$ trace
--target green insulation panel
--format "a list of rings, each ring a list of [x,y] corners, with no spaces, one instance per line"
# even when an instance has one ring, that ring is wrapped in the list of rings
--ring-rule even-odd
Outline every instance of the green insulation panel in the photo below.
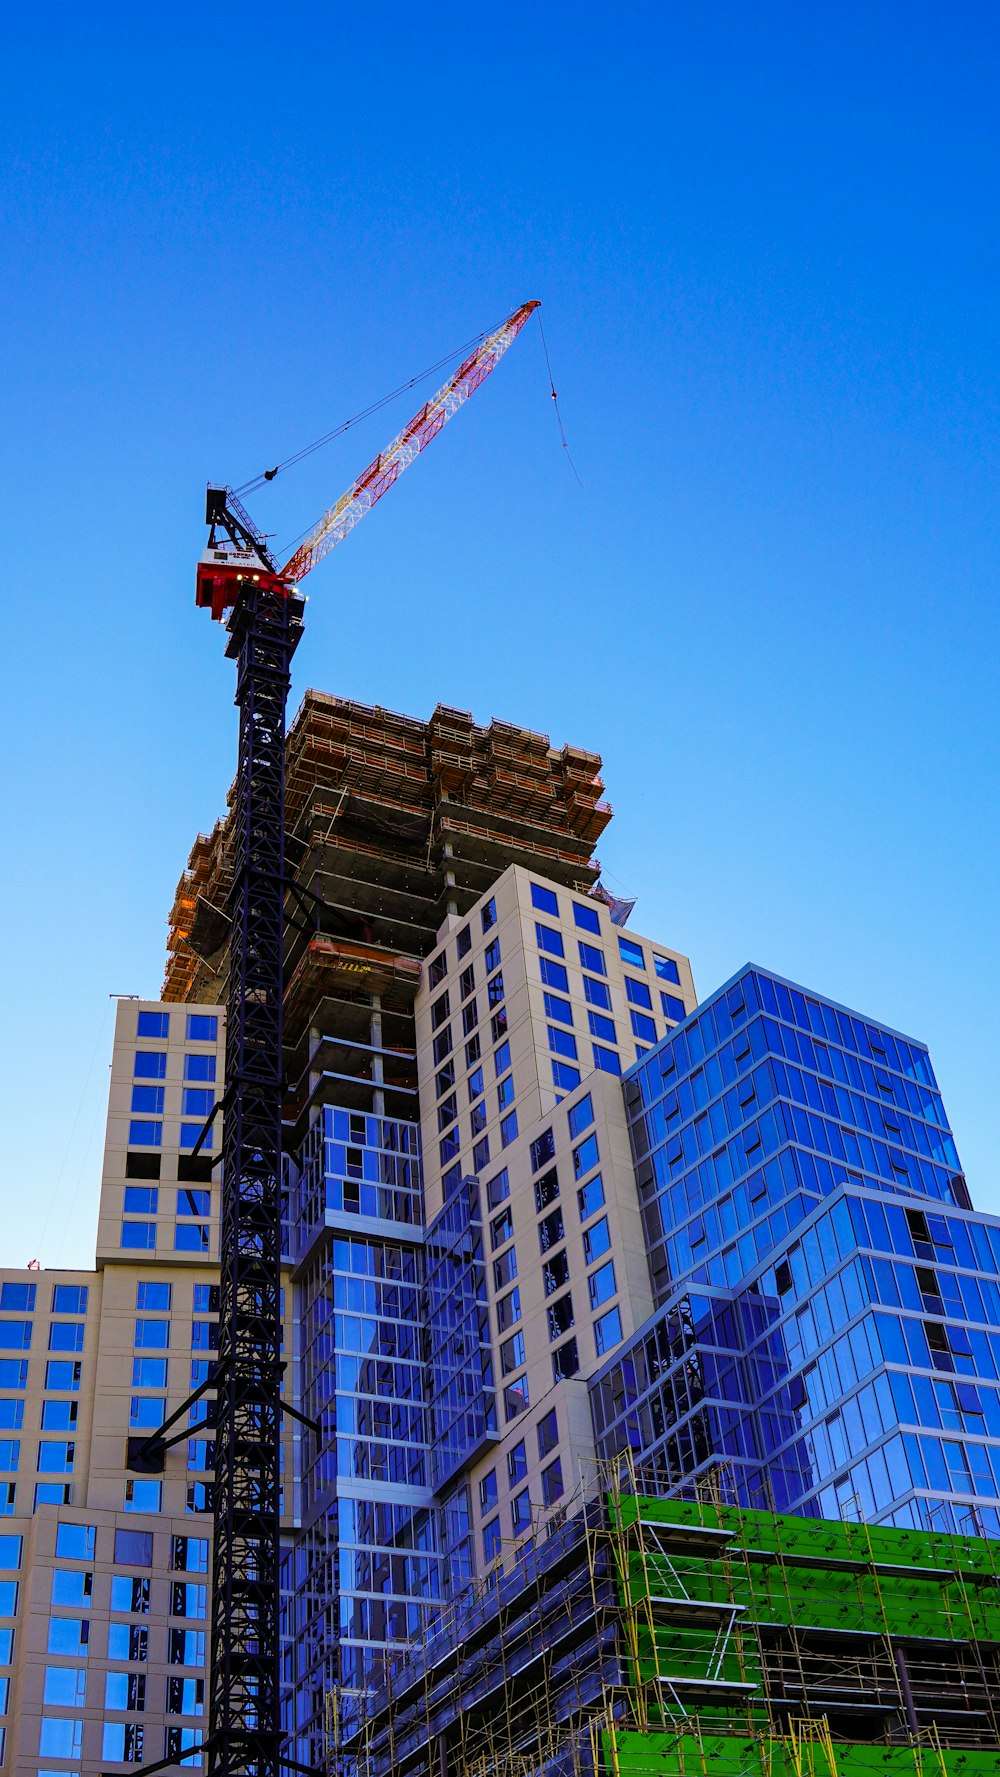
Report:
[[[831,1755],[822,1742],[805,1742],[796,1754],[790,1742],[765,1735],[667,1733],[621,1731],[601,1734],[605,1772],[615,1777],[996,1777],[1000,1756],[995,1750],[834,1743]]]

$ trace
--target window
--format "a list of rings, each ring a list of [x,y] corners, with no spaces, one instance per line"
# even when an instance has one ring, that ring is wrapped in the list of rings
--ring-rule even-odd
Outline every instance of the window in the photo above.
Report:
[[[7,1617],[12,1617],[16,1615],[18,1598],[18,1581],[6,1581],[0,1582],[0,1616]],[[67,1574],[68,1579],[83,1579],[82,1575]],[[53,1599],[55,1602],[55,1583],[53,1583]],[[92,1582],[92,1574],[85,1577]],[[87,1597],[91,1596],[88,1590]],[[55,1574],[52,1581],[55,1582]]]
[[[574,1335],[552,1353],[553,1377],[555,1382],[575,1375],[579,1369],[579,1357],[576,1337]]]
[[[216,1042],[218,1034],[218,1019],[216,1015],[194,1014],[187,1014],[186,1039],[203,1042]]]
[[[585,906],[573,901],[573,914],[575,923],[578,928],[599,936],[601,931],[599,915],[596,908]]]
[[[630,1012],[631,1029],[634,1035],[639,1040],[652,1044],[656,1043],[657,1035],[654,1019],[633,1009]]]
[[[497,1093],[498,1110],[502,1112],[512,1103],[515,1095],[512,1075],[508,1075],[498,1084]]]
[[[543,996],[545,1013],[546,1017],[572,1026],[574,1021],[570,1002],[546,991]]]
[[[166,1079],[167,1052],[153,1052],[137,1051],[134,1056],[133,1076],[140,1079]]]
[[[452,1049],[452,1034],[449,1026],[435,1037],[433,1043],[433,1059],[436,1066],[442,1064]]]
[[[210,1227],[206,1224],[195,1224],[183,1223],[176,1226],[175,1230],[174,1251],[182,1251],[206,1253],[210,1250]]]
[[[209,1190],[180,1189],[177,1194],[177,1214],[185,1216],[206,1216],[210,1214],[211,1206],[211,1194]]]
[[[205,1118],[210,1114],[213,1108],[215,1097],[213,1089],[198,1087],[183,1087],[182,1092],[182,1115],[187,1116]]]
[[[134,1430],[156,1431],[166,1418],[166,1406],[165,1397],[149,1396],[131,1396],[129,1425]],[[58,1403],[63,1406],[69,1403]]]
[[[204,1123],[181,1123],[179,1146],[183,1149],[194,1148],[198,1143],[204,1128]],[[203,1150],[211,1150],[214,1144],[214,1132],[210,1130],[204,1134]]]
[[[198,1619],[205,1619],[207,1612],[207,1586],[181,1583],[173,1583],[170,1589],[170,1615]]]
[[[536,883],[531,883],[531,898],[532,904],[535,908],[556,918],[559,917],[557,896],[553,891]]]
[[[491,1223],[491,1245],[493,1250],[512,1238],[514,1230],[512,1212],[508,1205]]]
[[[156,1250],[156,1224],[151,1222],[142,1222],[122,1221],[120,1246],[127,1249]]]
[[[67,1473],[73,1470],[75,1458],[75,1442],[71,1440],[55,1440],[43,1438],[39,1440],[37,1463],[39,1473]],[[0,1467],[4,1466],[0,1460]]]
[[[494,1510],[498,1503],[498,1489],[496,1472],[494,1468],[480,1478],[479,1489],[480,1513],[484,1516]]]
[[[645,969],[645,960],[642,946],[633,940],[619,934],[618,941],[619,949],[622,962],[628,966],[640,969]]]
[[[510,1047],[508,1041],[503,1041],[495,1051],[494,1058],[495,1077],[499,1078],[503,1074],[510,1069],[511,1064]]]
[[[447,989],[431,1006],[431,1022],[433,1030],[438,1030],[450,1016],[450,997]]]
[[[183,1076],[185,1082],[201,1082],[210,1083],[216,1080],[216,1056],[206,1054],[185,1054]]]
[[[444,949],[438,956],[430,961],[428,967],[428,984],[430,988],[437,987],[447,974],[447,953]]]
[[[611,1250],[611,1242],[607,1218],[603,1217],[584,1233],[583,1240],[585,1263],[588,1266]]]
[[[495,975],[490,978],[487,983],[487,992],[488,1006],[493,1009],[502,1002],[505,996],[502,971],[498,971]]]
[[[599,1158],[599,1154],[596,1134],[592,1134],[573,1151],[574,1176],[579,1179],[593,1167],[597,1165]]]
[[[568,1113],[568,1119],[569,1131],[571,1138],[576,1138],[594,1122],[594,1116],[591,1096],[587,1094],[579,1100],[575,1106],[571,1107]]]
[[[46,1431],[70,1431],[76,1428],[78,1416],[78,1402],[57,1399],[43,1401],[41,1416],[41,1430]],[[19,1402],[15,1404],[23,1409],[23,1403]]]
[[[137,1357],[133,1359],[132,1376],[132,1387],[165,1389],[167,1384],[167,1360],[163,1358]]]
[[[553,1211],[539,1223],[538,1228],[540,1249],[543,1254],[559,1243],[564,1237],[563,1217],[561,1207]]]
[[[479,1034],[474,1034],[465,1045],[465,1067],[473,1068],[479,1061],[481,1056],[481,1046]]]
[[[490,1152],[489,1137],[485,1135],[475,1143],[473,1150],[473,1171],[477,1174],[489,1164]]]
[[[501,1553],[501,1537],[499,1516],[494,1518],[483,1526],[482,1535],[483,1557],[486,1564],[492,1561]]]
[[[655,972],[658,978],[680,985],[680,978],[677,963],[671,958],[660,956],[654,954],[653,960]]]
[[[161,1509],[162,1484],[157,1481],[128,1478],[125,1484],[124,1511],[145,1514],[158,1513]]]
[[[437,1108],[437,1123],[439,1131],[444,1131],[449,1125],[455,1121],[457,1114],[457,1101],[456,1096],[453,1092],[449,1097],[442,1101]]]
[[[50,1617],[48,1627],[47,1651],[54,1654],[72,1656],[81,1654],[86,1655],[89,1648],[89,1620],[76,1617],[72,1618]]]
[[[60,1314],[83,1314],[87,1313],[88,1295],[88,1286],[58,1284],[53,1287],[52,1298],[52,1312]]]
[[[557,1090],[564,1092],[573,1091],[580,1083],[580,1076],[579,1069],[565,1062],[553,1059],[552,1064],[552,1074],[554,1084]]]
[[[613,1261],[609,1261],[588,1277],[588,1286],[591,1306],[593,1310],[610,1299],[616,1292],[616,1285]]]
[[[128,1722],[107,1722],[103,1724],[102,1757],[105,1761],[123,1763],[141,1763],[143,1759],[144,1733],[144,1724]]]
[[[525,1489],[511,1499],[511,1517],[513,1536],[517,1537],[530,1527],[531,1519],[531,1510],[528,1490]]]
[[[0,1349],[8,1350],[29,1349],[31,1344],[32,1328],[33,1323],[29,1321],[0,1321]]]
[[[585,1221],[605,1204],[602,1175],[598,1172],[578,1191],[577,1195],[579,1214],[581,1222]]]
[[[541,979],[544,986],[554,989],[563,994],[569,993],[568,974],[563,964],[557,962],[546,956],[542,955],[539,960]]]
[[[48,1346],[50,1351],[62,1351],[67,1352],[80,1351],[84,1348],[85,1330],[85,1322],[55,1322],[50,1325]]]
[[[686,1011],[683,1001],[675,996],[662,992],[660,996],[662,1010],[665,1017],[675,1022],[680,1022],[686,1017]]]
[[[562,1249],[552,1256],[543,1266],[543,1283],[545,1295],[549,1296],[569,1282],[569,1262],[566,1250]]]
[[[580,941],[578,945],[580,960],[583,970],[588,970],[597,975],[606,976],[607,973],[603,951]]]
[[[563,941],[561,933],[536,922],[536,938],[539,950],[562,959],[565,954]]]
[[[158,1209],[158,1187],[130,1185],[125,1187],[124,1196],[124,1209],[126,1213],[143,1215],[156,1214]]]
[[[515,1381],[508,1384],[504,1389],[504,1399],[505,1419],[508,1423],[528,1408],[530,1404],[527,1377],[523,1376]]]
[[[516,1110],[512,1110],[500,1120],[500,1139],[502,1148],[509,1146],[516,1138],[518,1134],[518,1120]]]
[[[492,1017],[490,1022],[491,1034],[491,1039],[494,1044],[499,1043],[506,1035],[508,1027],[507,1011],[505,1007],[501,1007]]]
[[[110,1606],[112,1611],[130,1614],[148,1614],[150,1603],[150,1580],[141,1576],[123,1575],[113,1575],[111,1581],[111,1593]]]
[[[502,1342],[500,1347],[501,1363],[501,1371],[504,1376],[510,1375],[525,1364],[525,1348],[523,1332],[519,1330],[510,1337]]]
[[[161,1156],[157,1154],[128,1151],[126,1155],[126,1178],[159,1179],[161,1171]]]
[[[501,955],[499,939],[495,938],[487,947],[484,954],[484,969],[487,976],[500,966]]]
[[[652,1010],[652,999],[649,987],[644,983],[626,975],[625,983],[627,998],[631,1004],[647,1010]]]
[[[149,1281],[141,1281],[137,1283],[136,1296],[136,1309],[152,1312],[169,1312],[172,1298],[172,1287],[169,1282]]]
[[[79,1758],[82,1746],[83,1718],[61,1717],[50,1717],[43,1714],[41,1720],[39,1743],[39,1756],[61,1759]]]
[[[219,1330],[217,1321],[196,1319],[192,1321],[191,1338],[192,1350],[213,1351],[218,1350]]]
[[[135,1084],[132,1088],[131,1097],[131,1109],[133,1113],[144,1113],[148,1115],[162,1115],[164,1108],[165,1089],[161,1086]]]
[[[0,1439],[0,1471],[10,1473],[17,1471],[19,1463],[20,1441],[15,1439]],[[43,1466],[40,1461],[38,1466]]]
[[[622,1333],[620,1313],[617,1305],[594,1321],[594,1333],[596,1354],[600,1358],[613,1348],[622,1339]]]
[[[43,1704],[63,1708],[71,1708],[84,1705],[86,1693],[86,1667],[52,1666],[45,1669]]]
[[[559,1185],[557,1169],[553,1167],[539,1178],[534,1184],[536,1213],[540,1213],[551,1205],[559,1195]]]
[[[508,1453],[507,1459],[508,1485],[512,1488],[527,1478],[528,1467],[525,1442],[521,1439]]]
[[[173,1628],[168,1631],[168,1662],[174,1665],[203,1666],[205,1662],[205,1632]]]
[[[495,899],[491,898],[482,911],[481,917],[482,921],[482,929],[484,933],[495,925],[497,917],[496,910]]]
[[[564,1488],[560,1458],[557,1457],[541,1474],[542,1499],[544,1507],[551,1507],[562,1496]]]
[[[496,1291],[502,1290],[516,1278],[517,1272],[516,1249],[512,1246],[501,1257],[494,1261],[494,1282]]]
[[[588,1024],[591,1035],[606,1042],[617,1043],[617,1037],[614,1021],[605,1015],[590,1010],[588,1014]]]
[[[521,1306],[519,1289],[516,1285],[510,1294],[498,1300],[496,1306],[498,1330],[504,1332],[517,1323],[521,1317]]]
[[[24,1408],[25,1404],[23,1400],[0,1399],[0,1428],[7,1430],[20,1430],[23,1424]],[[46,1406],[50,1406],[55,1404],[68,1406],[70,1403],[44,1403],[43,1408],[43,1427],[45,1423],[45,1414]]]
[[[94,1558],[96,1542],[96,1527],[88,1525],[63,1522],[57,1526],[56,1543],[56,1557],[62,1559],[89,1561]]]
[[[133,1147],[158,1147],[162,1145],[162,1122],[151,1122],[132,1120],[129,1126],[129,1145]]]
[[[508,1173],[506,1167],[487,1183],[487,1203],[489,1208],[493,1209],[497,1207],[508,1198],[510,1193]]]
[[[468,954],[472,946],[472,942],[471,927],[467,925],[458,934],[456,943],[457,955],[459,959]]]
[[[208,1539],[182,1535],[171,1538],[171,1567],[173,1571],[203,1573],[207,1573],[208,1563]]]
[[[552,1053],[565,1057],[572,1061],[577,1061],[577,1046],[575,1038],[572,1033],[548,1024],[547,1028],[549,1049]]]
[[[606,982],[585,975],[583,979],[585,996],[589,1005],[600,1007],[606,1011],[610,1011],[612,1003],[610,989]]]
[[[46,1365],[45,1388],[79,1392],[83,1366],[78,1362],[62,1360],[50,1360]]]
[[[474,965],[470,964],[461,974],[459,985],[459,997],[460,1001],[465,999],[474,991],[475,981]]]
[[[620,1059],[616,1051],[593,1044],[592,1049],[595,1069],[619,1076],[621,1072]]]
[[[483,1069],[479,1065],[469,1076],[467,1082],[468,1099],[471,1103],[484,1092],[484,1080]],[[438,1087],[439,1095],[442,1089],[441,1084],[446,1072],[450,1077],[447,1084],[453,1084],[454,1078],[454,1069],[450,1068],[438,1075]]]
[[[463,1036],[468,1037],[475,1029],[479,1022],[477,1001],[473,998],[462,1009]]]
[[[567,1293],[548,1304],[547,1313],[548,1334],[551,1342],[570,1330],[575,1323],[571,1293]]]
[[[164,1012],[140,1011],[138,1015],[137,1024],[137,1036],[162,1040],[167,1040],[169,1036],[169,1014]]]
[[[129,1710],[137,1713],[145,1709],[145,1674],[122,1672],[107,1672],[105,1684],[105,1709],[120,1711]],[[128,1629],[129,1625],[119,1625]]]
[[[0,1285],[0,1310],[5,1312],[32,1313],[35,1307],[37,1286],[33,1283],[16,1283],[8,1282]]]
[[[117,1566],[127,1564],[139,1567],[151,1567],[153,1559],[153,1542],[152,1533],[129,1529],[117,1529],[115,1532],[114,1561]]]

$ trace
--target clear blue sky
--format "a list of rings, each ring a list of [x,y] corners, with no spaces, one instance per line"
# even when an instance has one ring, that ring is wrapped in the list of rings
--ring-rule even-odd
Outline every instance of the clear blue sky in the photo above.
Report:
[[[159,992],[167,910],[192,838],[221,812],[236,757],[232,681],[221,634],[192,603],[206,478],[245,480],[534,295],[540,299],[579,487],[560,451],[536,328],[365,524],[314,574],[295,682],[425,716],[438,699],[601,750],[615,819],[600,848],[610,885],[637,896],[636,926],[690,953],[702,995],[751,958],[928,1041],[977,1203],[999,1211],[997,871],[998,12],[978,4],[583,4],[528,8],[287,6],[17,9],[5,25],[3,466],[6,615],[2,1262],[90,1262],[111,1032],[109,992]],[[416,405],[406,399],[253,500],[260,525],[289,540],[348,484]]]

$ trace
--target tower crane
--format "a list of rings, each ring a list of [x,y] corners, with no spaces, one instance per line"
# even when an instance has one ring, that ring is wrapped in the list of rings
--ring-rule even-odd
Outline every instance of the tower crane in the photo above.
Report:
[[[297,589],[307,573],[345,538],[492,371],[539,303],[524,303],[487,337],[323,517],[282,567],[230,488],[209,486],[206,511],[210,539],[197,568],[196,602],[229,630],[226,654],[236,662],[239,750],[233,817],[233,874],[228,909],[231,923],[223,1116],[219,1340],[214,1437],[216,1449],[208,1777],[278,1777],[279,1767],[303,1771],[282,1749],[279,1709],[279,1455],[281,1354],[280,1295],[283,945],[285,878],[284,786],[286,709],[291,660],[302,633],[304,601]]]

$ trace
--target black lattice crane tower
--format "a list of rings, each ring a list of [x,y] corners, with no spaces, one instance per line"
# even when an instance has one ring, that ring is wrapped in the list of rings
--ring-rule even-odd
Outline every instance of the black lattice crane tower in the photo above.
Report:
[[[248,516],[228,488],[209,488],[206,517],[211,533],[197,572],[197,602],[228,627],[227,655],[236,661],[239,751],[235,802],[223,1142],[219,1339],[215,1441],[214,1537],[208,1766],[210,1777],[277,1777],[279,1767],[303,1769],[282,1755],[279,1710],[279,1521],[281,1161],[285,719],[291,660],[302,633],[303,600],[296,590],[304,575],[348,534],[493,369],[538,304],[529,301],[482,341],[446,384],[328,512],[284,567],[278,567]]]

